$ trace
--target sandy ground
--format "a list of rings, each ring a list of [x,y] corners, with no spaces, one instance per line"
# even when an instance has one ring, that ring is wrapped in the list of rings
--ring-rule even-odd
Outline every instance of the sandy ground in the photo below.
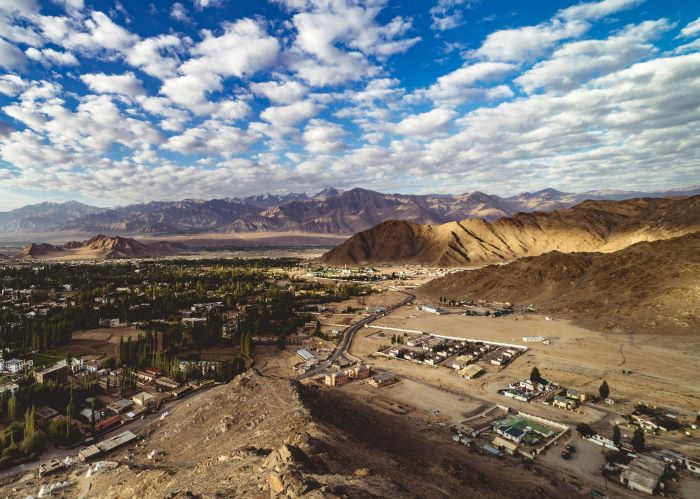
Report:
[[[137,338],[139,334],[145,334],[135,328],[130,327],[128,328],[100,328],[87,330],[74,333],[70,342],[63,344],[60,349],[71,353],[74,357],[87,355],[104,356],[118,356],[119,341],[123,337],[125,341],[129,336],[133,340]]]

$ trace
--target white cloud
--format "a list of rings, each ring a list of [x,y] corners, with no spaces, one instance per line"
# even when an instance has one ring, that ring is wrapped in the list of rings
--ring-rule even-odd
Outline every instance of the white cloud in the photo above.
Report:
[[[400,121],[394,128],[396,132],[400,134],[418,138],[429,137],[445,131],[452,120],[456,116],[456,112],[446,109],[435,108],[427,112],[409,116]]]
[[[234,77],[242,78],[250,76],[259,71],[270,66],[276,61],[279,50],[279,44],[275,37],[269,36],[259,23],[250,19],[241,19],[233,23],[225,23],[222,36],[216,36],[205,30],[203,40],[192,48],[190,52],[193,56],[178,68],[179,75],[164,81],[161,92],[177,103],[190,109],[197,114],[201,115],[213,113],[217,106],[208,101],[208,94],[222,89],[223,78]]]
[[[179,21],[184,22],[188,22],[189,20],[188,14],[187,10],[181,2],[175,2],[172,6],[170,12],[170,17]]]
[[[472,0],[438,0],[436,4],[430,9],[430,13],[432,21],[431,28],[440,31],[444,31],[456,28],[464,23],[463,9],[471,8]]]
[[[194,5],[197,10],[201,10],[205,8],[212,7],[217,7],[221,6],[224,2],[224,0],[193,0]]]
[[[200,126],[188,129],[182,134],[171,137],[163,147],[166,149],[184,154],[202,154],[206,155],[215,154],[230,157],[235,154],[247,150],[255,141],[256,137],[238,128],[226,125],[214,120],[208,120]]]
[[[679,37],[692,37],[697,36],[700,32],[700,16],[699,18],[686,25],[680,32]]]
[[[339,0],[335,2],[328,2],[324,0],[281,0],[279,1],[294,13],[292,21],[297,33],[292,51],[288,54],[291,66],[301,78],[313,85],[323,86],[332,85],[376,75],[379,70],[370,60],[370,56],[382,60],[394,54],[404,52],[420,40],[420,37],[405,37],[406,33],[411,29],[412,24],[410,20],[397,15],[384,25],[377,23],[376,18],[386,4],[386,0]]]
[[[441,104],[451,106],[458,105],[471,98],[484,95],[484,91],[476,85],[498,79],[516,70],[517,66],[511,63],[493,62],[479,62],[471,64],[467,64],[460,68],[437,79],[436,83],[427,89],[417,91],[415,97],[430,99]]]
[[[10,70],[23,66],[25,62],[25,57],[21,50],[12,44],[11,44],[0,38],[0,67],[4,67],[5,69]]]
[[[644,0],[601,0],[603,1],[582,3],[560,11],[550,20],[536,25],[510,29],[499,30],[489,34],[481,46],[469,54],[474,57],[496,61],[513,62],[525,62],[534,60],[548,53],[550,49],[561,41],[579,37],[590,29],[590,21],[598,20],[616,12],[630,8],[642,2]]]
[[[109,93],[123,95],[132,98],[146,94],[145,90],[142,85],[141,81],[137,78],[133,72],[129,72],[119,75],[109,75],[102,73],[80,75],[81,80],[94,92],[99,93]]]
[[[179,60],[174,54],[182,47],[183,42],[178,36],[170,34],[157,36],[144,39],[136,43],[126,50],[126,60],[129,64],[142,70],[149,75],[162,79],[169,77],[174,75],[179,64]]]
[[[569,43],[556,50],[550,59],[540,62],[514,81],[529,93],[539,89],[562,91],[572,90],[591,78],[622,69],[639,60],[654,53],[657,49],[649,42],[673,27],[665,18],[657,21],[647,21],[635,26],[628,26],[621,32],[604,40],[586,40]]]
[[[341,125],[318,119],[311,119],[307,125],[303,134],[303,139],[305,142],[307,151],[314,153],[328,154],[339,152],[345,148],[343,138],[348,134]]]
[[[28,85],[23,79],[17,75],[11,74],[7,74],[5,75],[0,75],[0,93],[10,97],[13,97],[17,95]]]
[[[288,104],[293,103],[299,100],[307,94],[308,88],[298,82],[294,81],[279,82],[277,81],[269,81],[260,83],[251,83],[250,88],[255,94],[263,96],[276,103]]]
[[[316,115],[319,110],[318,106],[312,102],[308,101],[299,101],[292,104],[281,106],[272,106],[265,109],[260,115],[261,118],[269,122],[276,128],[280,130],[288,130],[294,125],[311,117]]]
[[[42,49],[40,50],[30,46],[25,52],[26,56],[49,67],[54,65],[61,66],[70,66],[77,65],[79,62],[75,56],[69,52],[60,52],[50,48]]]

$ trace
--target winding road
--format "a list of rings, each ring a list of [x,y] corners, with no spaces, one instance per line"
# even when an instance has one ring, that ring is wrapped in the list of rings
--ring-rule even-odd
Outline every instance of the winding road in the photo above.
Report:
[[[390,313],[398,308],[408,304],[414,300],[416,296],[410,293],[392,287],[391,289],[405,294],[406,296],[401,302],[387,307],[385,311],[370,315],[351,325],[343,331],[343,335],[339,344],[333,353],[328,357],[327,361],[308,371],[298,378],[301,379],[324,374],[330,365],[334,363],[342,357],[352,362],[359,362],[359,359],[351,355],[348,351],[356,332],[361,328]]]

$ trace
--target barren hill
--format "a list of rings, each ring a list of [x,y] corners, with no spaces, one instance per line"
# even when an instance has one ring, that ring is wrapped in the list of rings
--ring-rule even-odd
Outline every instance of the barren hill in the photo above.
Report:
[[[437,298],[511,301],[520,304],[533,304],[543,312],[574,319],[589,326],[623,331],[661,333],[686,333],[700,331],[700,231],[692,234],[656,242],[642,242],[613,253],[569,253],[553,252],[538,256],[519,259],[506,265],[492,265],[475,270],[458,272],[430,282],[418,289],[420,293]]]
[[[700,195],[691,197],[658,199],[644,198],[622,201],[586,201],[572,208],[547,212],[523,213],[491,222],[481,219],[470,219],[438,225],[422,225],[404,221],[388,221],[355,235],[322,257],[323,261],[334,264],[415,263],[437,266],[466,266],[509,261],[519,257],[539,255],[551,251],[572,252],[589,251],[612,252],[641,241],[654,241],[700,231]]]
[[[22,250],[20,257],[28,259],[59,259],[63,260],[74,259],[107,259],[153,257],[183,254],[191,250],[183,244],[163,241],[146,244],[133,239],[113,236],[98,235],[86,241],[80,242],[70,242],[60,246],[43,243],[33,243]]]
[[[437,444],[399,416],[380,412],[368,406],[353,404],[347,396],[329,390],[302,386],[295,382],[247,372],[228,384],[186,399],[146,434],[138,448],[118,451],[120,467],[98,473],[91,478],[89,496],[102,498],[223,497],[249,498],[276,497],[333,498],[462,497],[466,489],[471,497],[556,497],[549,479],[516,475],[501,481],[499,463],[470,453],[449,441],[449,435],[441,435],[442,443]],[[156,459],[147,458],[152,451],[156,451]],[[88,491],[86,483],[77,485]]]

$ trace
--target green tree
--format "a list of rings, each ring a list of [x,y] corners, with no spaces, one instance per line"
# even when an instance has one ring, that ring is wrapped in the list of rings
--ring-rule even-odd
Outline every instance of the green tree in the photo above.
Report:
[[[601,399],[603,400],[607,399],[610,393],[610,390],[606,380],[605,381],[604,379],[599,388],[599,394]]]
[[[639,452],[643,451],[645,448],[645,432],[639,427],[635,429],[632,440],[632,445],[635,450]]]
[[[536,366],[532,368],[530,375],[530,381],[534,384],[532,385],[537,386],[540,382],[542,378],[539,370]]]
[[[17,416],[17,400],[14,394],[12,394],[12,395],[8,401],[8,406],[7,410],[8,418],[12,421],[16,420]]]
[[[584,437],[589,437],[596,434],[595,433],[595,432],[588,424],[584,423],[580,423],[578,424],[577,424],[576,428],[580,435]]]
[[[613,429],[613,442],[615,446],[619,448],[622,440],[621,433],[620,429],[618,425],[615,425]]]

